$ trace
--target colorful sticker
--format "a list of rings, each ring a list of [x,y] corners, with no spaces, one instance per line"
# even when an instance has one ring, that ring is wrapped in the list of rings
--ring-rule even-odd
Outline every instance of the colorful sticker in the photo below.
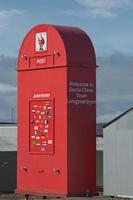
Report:
[[[34,130],[38,130],[38,126],[34,126]]]
[[[49,105],[49,101],[45,101],[45,105]]]
[[[50,106],[49,105],[48,110],[51,110],[53,108]]]
[[[45,114],[49,114],[49,111],[47,110],[46,109]]]
[[[35,136],[37,133],[37,131],[34,131]]]
[[[32,106],[35,108],[37,108],[37,105]]]
[[[46,110],[46,108],[48,107],[44,106],[44,110]]]
[[[46,146],[47,144],[47,142],[45,141],[41,144]]]
[[[36,141],[32,141],[32,144],[35,145],[36,145]]]
[[[52,140],[48,140],[48,144],[52,144]]]
[[[48,123],[48,122],[45,118],[44,123],[46,126]]]
[[[41,115],[44,115],[46,113],[43,111],[41,111]]]
[[[48,129],[49,127],[48,123],[46,126],[45,124],[45,128]]]

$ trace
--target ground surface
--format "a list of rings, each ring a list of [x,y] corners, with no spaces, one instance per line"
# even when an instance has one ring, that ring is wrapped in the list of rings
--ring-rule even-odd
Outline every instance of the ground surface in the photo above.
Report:
[[[48,200],[59,200],[57,199],[62,200],[67,200],[65,199],[70,200],[128,200],[125,198],[115,198],[107,197],[100,195],[101,196],[91,197],[77,197],[61,198],[48,198]],[[1,194],[0,196],[0,200],[25,200],[25,197],[20,195],[10,194]],[[37,199],[36,200],[44,199],[41,197],[34,197],[36,196],[32,197],[34,196],[31,197],[30,195],[29,200],[35,199],[33,200]]]

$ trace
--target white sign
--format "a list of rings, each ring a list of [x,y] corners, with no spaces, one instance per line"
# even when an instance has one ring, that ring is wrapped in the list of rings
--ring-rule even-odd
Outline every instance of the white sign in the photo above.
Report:
[[[94,95],[95,90],[95,86],[93,82],[75,82],[71,81],[70,83],[69,81],[69,87],[68,89],[69,93],[69,97],[68,102],[69,104],[73,104],[77,105],[82,104],[88,105],[89,104],[94,104],[97,102],[94,99],[90,98],[90,95]]]
[[[46,58],[37,58],[36,60],[36,64],[40,64],[39,65],[47,63],[46,62]]]
[[[33,98],[47,98],[51,97],[51,94],[49,93],[35,93],[37,94],[33,94]]]
[[[39,32],[41,33],[36,33],[36,39],[35,37],[36,45],[35,43],[36,47],[36,51],[42,51],[47,50],[47,32]]]

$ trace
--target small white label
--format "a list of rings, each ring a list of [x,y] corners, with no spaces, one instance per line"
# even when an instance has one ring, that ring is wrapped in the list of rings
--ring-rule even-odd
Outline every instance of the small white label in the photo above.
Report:
[[[52,140],[48,140],[48,144],[52,144]]]
[[[34,126],[34,130],[38,130],[38,126]]]
[[[38,131],[34,131],[35,136],[37,132]]]
[[[36,60],[36,64],[45,64],[46,62],[46,58],[37,58]]]
[[[37,105],[32,106],[35,108],[37,108]]]
[[[50,93],[36,93],[38,94],[33,94],[33,98],[49,98],[51,96]]]
[[[44,110],[46,110],[46,106],[44,106]]]
[[[44,120],[44,124],[47,125],[48,121],[46,120]]]
[[[45,128],[48,129],[49,127],[48,123],[46,126],[45,124]]]
[[[49,106],[48,109],[49,110],[53,108]]]

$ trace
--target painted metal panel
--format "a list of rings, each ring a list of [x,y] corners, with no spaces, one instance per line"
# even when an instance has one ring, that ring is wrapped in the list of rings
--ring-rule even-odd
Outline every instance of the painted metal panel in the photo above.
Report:
[[[0,151],[16,151],[17,149],[17,127],[9,126],[1,126],[0,129]]]
[[[133,197],[133,175],[132,171],[133,161],[133,130],[132,128],[133,112],[131,111],[118,120],[104,129],[104,182],[104,193],[105,195],[114,196]]]
[[[96,167],[97,181],[97,190],[99,191],[103,191],[103,151],[96,151]]]
[[[1,151],[0,154],[0,182],[1,180],[0,189],[0,193],[5,193],[14,192],[14,191],[16,187],[16,181],[17,169],[16,171],[17,165],[17,152],[15,151]]]
[[[96,137],[96,150],[99,151],[103,151],[103,137]]]

